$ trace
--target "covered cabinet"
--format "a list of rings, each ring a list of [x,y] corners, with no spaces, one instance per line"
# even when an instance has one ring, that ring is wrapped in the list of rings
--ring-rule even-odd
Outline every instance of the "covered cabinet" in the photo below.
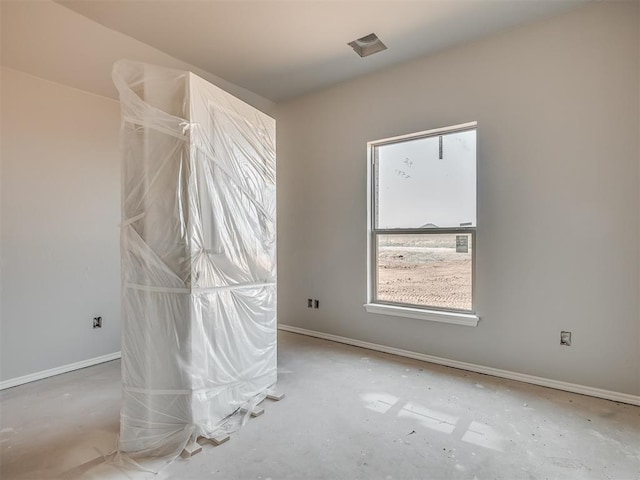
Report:
[[[121,457],[135,462],[142,458],[174,459],[188,443],[200,436],[211,438],[234,429],[242,423],[242,414],[263,399],[276,382],[276,334],[275,120],[191,73],[121,60],[114,65],[113,78],[121,96],[123,149],[121,254],[122,258],[122,366],[123,400],[118,451]]]

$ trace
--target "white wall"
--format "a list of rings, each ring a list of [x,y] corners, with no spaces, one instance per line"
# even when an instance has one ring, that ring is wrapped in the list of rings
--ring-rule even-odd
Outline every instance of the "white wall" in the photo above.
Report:
[[[2,296],[1,309],[0,381],[120,351],[120,317],[119,240],[120,202],[119,105],[116,101],[61,85],[10,69],[2,68],[1,195],[2,238],[1,267]],[[92,329],[92,317],[103,316],[103,329]]]
[[[639,4],[607,1],[366,77],[278,106],[279,258],[279,323],[467,362],[631,394],[640,394],[639,269],[640,262],[639,145]],[[478,161],[477,308],[482,320],[476,328],[365,313],[362,305],[366,300],[366,141],[474,120],[478,120]],[[573,331],[573,346],[559,346],[560,330]],[[307,310],[307,297],[320,298],[320,310]]]

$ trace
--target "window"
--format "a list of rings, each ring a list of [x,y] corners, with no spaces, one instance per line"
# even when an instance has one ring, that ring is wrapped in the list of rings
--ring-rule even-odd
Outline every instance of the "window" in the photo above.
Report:
[[[367,310],[374,313],[384,313],[473,325],[477,324],[474,301],[474,280],[476,221],[476,122],[377,141],[369,142],[369,290]]]

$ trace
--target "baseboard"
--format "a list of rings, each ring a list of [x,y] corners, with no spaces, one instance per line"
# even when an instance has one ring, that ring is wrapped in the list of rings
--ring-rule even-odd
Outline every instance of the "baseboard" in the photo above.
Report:
[[[121,351],[112,353],[69,364],[42,371],[11,379],[0,382],[0,390],[2,390],[42,379],[80,369],[121,358]]]
[[[504,370],[423,354],[339,336],[292,326],[279,324],[278,329],[289,332],[332,341],[418,360],[478,373],[485,374],[551,388],[600,398],[628,404],[640,406],[640,396],[617,392],[586,386]]]

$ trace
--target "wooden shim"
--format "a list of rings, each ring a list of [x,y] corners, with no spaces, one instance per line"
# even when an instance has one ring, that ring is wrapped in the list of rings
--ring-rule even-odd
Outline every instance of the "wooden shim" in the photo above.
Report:
[[[251,410],[242,407],[241,412],[246,414],[248,412],[250,413],[251,417],[255,418],[263,414],[264,413],[264,409],[260,406],[256,406]]]
[[[278,401],[282,400],[285,396],[285,394],[283,393],[272,391],[274,392],[269,392],[266,397],[268,399],[274,401]]]
[[[187,445],[182,452],[181,455],[184,458],[188,458],[202,451],[202,447],[196,442],[194,442]]]
[[[264,412],[264,408],[257,406],[253,408],[250,413],[253,418],[257,417],[263,414]]]
[[[225,434],[209,439],[215,446],[220,445],[230,440],[230,436]]]

